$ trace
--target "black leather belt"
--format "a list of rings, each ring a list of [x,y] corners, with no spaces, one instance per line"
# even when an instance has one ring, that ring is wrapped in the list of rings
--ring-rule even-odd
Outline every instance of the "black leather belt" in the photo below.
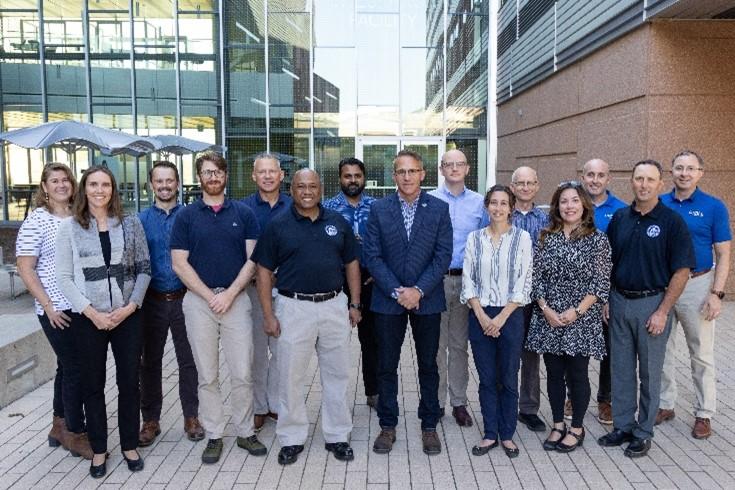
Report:
[[[151,289],[147,289],[146,296],[159,301],[165,301],[167,302],[174,301],[181,298],[186,294],[187,288],[183,288],[170,292],[161,292]]]
[[[691,278],[695,278],[706,274],[710,272],[712,270],[711,268],[709,269],[703,270],[695,272],[691,272],[689,277]]]
[[[446,274],[446,275],[453,276],[461,276],[463,272],[463,269],[461,268],[456,268],[454,269],[449,269]]]
[[[645,290],[635,291],[622,289],[616,287],[615,289],[622,295],[626,298],[631,299],[639,299],[643,298],[657,295],[664,292],[666,290],[663,288],[649,290]]]
[[[278,293],[283,296],[299,300],[315,302],[323,302],[334,298],[340,294],[340,291],[337,290],[324,293],[316,293],[312,294],[292,292],[287,290],[278,289]]]

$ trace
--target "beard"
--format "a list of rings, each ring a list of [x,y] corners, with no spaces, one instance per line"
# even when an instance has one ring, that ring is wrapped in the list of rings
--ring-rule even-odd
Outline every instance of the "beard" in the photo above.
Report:
[[[225,180],[219,181],[207,181],[206,183],[202,183],[202,188],[208,195],[213,196],[219,195],[224,192],[225,184]]]
[[[361,194],[365,188],[365,185],[351,184],[345,185],[341,185],[341,189],[343,193],[347,196],[351,197],[355,197]]]

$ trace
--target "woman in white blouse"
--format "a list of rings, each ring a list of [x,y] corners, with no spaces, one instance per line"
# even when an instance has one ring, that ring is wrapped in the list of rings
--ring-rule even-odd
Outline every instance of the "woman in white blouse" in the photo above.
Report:
[[[516,198],[507,186],[495,185],[487,193],[484,202],[491,222],[487,227],[473,232],[468,236],[464,258],[461,302],[468,304],[471,309],[469,320],[469,337],[480,382],[479,395],[484,425],[484,438],[471,449],[474,455],[481,456],[500,444],[509,458],[517,457],[520,451],[512,439],[516,429],[518,404],[518,376],[522,346],[525,334],[521,307],[530,302],[532,271],[532,243],[528,232],[512,226],[510,221]]]

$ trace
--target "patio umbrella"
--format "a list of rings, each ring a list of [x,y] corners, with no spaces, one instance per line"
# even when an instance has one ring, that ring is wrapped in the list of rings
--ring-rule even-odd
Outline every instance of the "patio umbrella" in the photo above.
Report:
[[[197,153],[207,151],[213,151],[222,152],[225,147],[181,136],[173,135],[155,135],[157,136],[141,137],[141,138],[152,145],[153,149],[139,148],[138,145],[130,145],[121,149],[121,153],[125,153],[137,157],[143,156],[152,152],[159,152],[163,154],[174,154],[180,156],[186,154]],[[105,154],[105,149],[100,150]]]

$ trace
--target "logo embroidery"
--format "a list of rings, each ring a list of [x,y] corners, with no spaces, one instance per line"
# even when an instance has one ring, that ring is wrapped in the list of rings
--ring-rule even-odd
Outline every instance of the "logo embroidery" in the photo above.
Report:
[[[695,217],[704,217],[704,213],[702,211],[696,210],[690,210],[688,214]]]
[[[653,238],[654,238],[660,235],[661,230],[659,226],[657,225],[650,225],[647,229],[646,233],[648,237]]]
[[[236,222],[233,222],[232,225],[233,227],[237,227],[238,226]]]
[[[332,225],[326,225],[325,227],[325,231],[328,236],[336,236],[338,233],[336,226]]]

